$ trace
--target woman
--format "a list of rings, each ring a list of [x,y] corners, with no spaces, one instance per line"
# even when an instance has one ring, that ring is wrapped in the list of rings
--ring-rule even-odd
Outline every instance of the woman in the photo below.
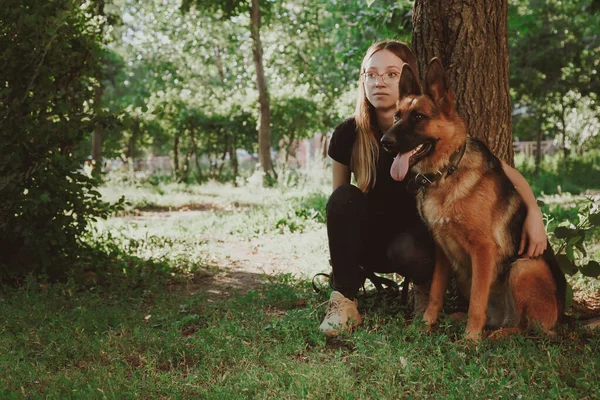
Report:
[[[364,271],[388,273],[397,272],[418,285],[426,284],[432,277],[434,264],[434,245],[432,237],[417,212],[415,197],[406,190],[406,181],[398,182],[391,179],[390,170],[394,156],[384,151],[380,145],[380,137],[392,126],[396,102],[399,97],[399,80],[402,67],[406,62],[418,76],[415,57],[407,45],[398,41],[384,41],[371,45],[362,62],[355,115],[338,126],[333,132],[328,153],[332,159],[333,171],[333,192],[327,204],[327,226],[332,270],[332,291],[326,315],[320,328],[327,336],[335,336],[345,331],[350,332],[362,322],[355,296],[365,279]],[[527,257],[536,257],[543,253],[547,244],[542,215],[531,189],[519,172],[503,162],[504,171],[526,203],[528,212],[524,225],[519,253],[522,254],[527,246]],[[355,176],[356,186],[351,184],[351,173]]]

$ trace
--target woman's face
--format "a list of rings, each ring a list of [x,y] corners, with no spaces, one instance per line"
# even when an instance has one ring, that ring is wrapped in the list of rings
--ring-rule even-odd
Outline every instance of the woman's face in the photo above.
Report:
[[[375,109],[384,110],[394,108],[399,97],[399,79],[402,67],[404,62],[392,52],[384,49],[376,52],[367,60],[363,77],[363,82],[367,99],[373,105]]]

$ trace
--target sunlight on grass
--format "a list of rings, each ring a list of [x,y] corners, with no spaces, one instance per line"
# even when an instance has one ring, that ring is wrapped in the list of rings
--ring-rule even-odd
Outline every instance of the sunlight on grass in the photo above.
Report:
[[[50,285],[40,279],[30,278],[22,289],[6,289],[0,293],[0,318],[12,321],[0,328],[0,370],[7,371],[0,380],[0,398],[188,398],[430,398],[434,397],[537,398],[583,398],[599,391],[598,371],[600,367],[600,338],[597,333],[574,327],[563,328],[554,341],[535,331],[494,342],[487,339],[476,346],[460,341],[465,325],[443,318],[432,334],[425,334],[405,307],[392,311],[387,304],[359,295],[359,306],[366,322],[354,335],[328,341],[318,330],[328,293],[314,294],[307,277],[329,270],[325,212],[329,187],[307,185],[302,188],[237,187],[212,183],[198,187],[172,184],[141,185],[131,188],[113,184],[101,189],[106,199],[117,199],[123,193],[131,204],[121,215],[93,224],[85,241],[101,253],[90,253],[82,276],[75,275],[66,283]],[[579,277],[569,278],[579,293],[598,292],[598,280]],[[553,195],[548,212],[557,219],[568,217],[571,211],[554,208],[561,200]],[[563,196],[568,203],[575,198]]]

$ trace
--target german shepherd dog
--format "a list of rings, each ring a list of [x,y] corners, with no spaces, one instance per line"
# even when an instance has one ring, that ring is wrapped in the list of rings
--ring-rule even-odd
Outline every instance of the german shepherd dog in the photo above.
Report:
[[[536,259],[518,258],[518,252],[522,228],[526,215],[526,205],[504,172],[501,163],[481,141],[468,136],[465,124],[455,109],[454,96],[448,85],[445,71],[440,61],[434,57],[427,69],[423,93],[410,67],[405,63],[401,74],[399,99],[393,125],[382,138],[383,147],[397,155],[391,169],[391,175],[396,180],[404,180],[410,168],[415,177],[408,184],[416,193],[419,212],[433,234],[436,243],[435,266],[428,303],[423,319],[429,329],[436,323],[441,310],[450,272],[454,271],[459,289],[469,300],[468,318],[465,339],[479,340],[484,327],[522,329],[530,323],[539,324],[544,331],[549,332],[563,314],[566,282],[551,251]]]

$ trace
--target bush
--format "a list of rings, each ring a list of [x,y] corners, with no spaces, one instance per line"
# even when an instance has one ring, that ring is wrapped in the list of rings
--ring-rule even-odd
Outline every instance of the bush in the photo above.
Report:
[[[600,151],[595,150],[582,155],[574,155],[565,160],[561,155],[557,154],[550,156],[546,156],[542,161],[539,172],[536,177],[535,170],[534,158],[520,155],[515,155],[515,167],[520,171],[530,184],[533,190],[536,195],[545,194],[554,194],[565,192],[579,194],[589,189],[600,189]]]
[[[74,153],[83,136],[91,132],[95,121],[93,102],[100,69],[101,45],[101,29],[91,13],[86,13],[80,1],[68,0],[47,1],[43,0],[7,0],[0,9],[0,69],[3,77],[0,81],[0,252],[0,282],[21,277],[31,272],[47,274],[51,280],[63,276],[64,268],[75,260],[80,247],[79,238],[86,227],[88,219],[105,216],[110,208],[100,201],[100,194],[93,190],[97,182],[80,172],[83,160],[76,159]]]

